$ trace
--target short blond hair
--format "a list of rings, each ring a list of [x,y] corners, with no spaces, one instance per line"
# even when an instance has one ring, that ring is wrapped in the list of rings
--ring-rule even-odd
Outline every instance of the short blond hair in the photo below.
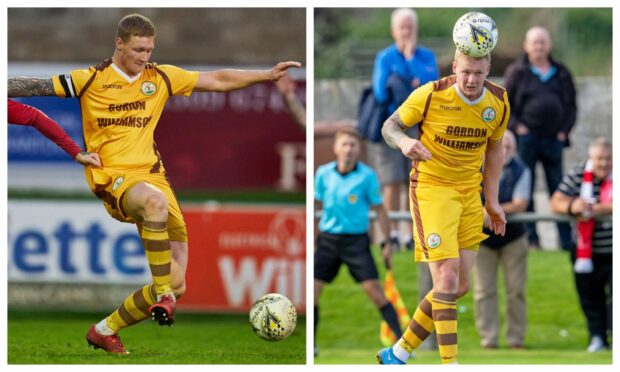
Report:
[[[156,33],[155,27],[151,20],[146,17],[139,14],[131,14],[122,18],[119,23],[117,28],[116,37],[121,38],[123,42],[127,42],[132,36],[145,37],[154,37]]]
[[[456,61],[459,57],[463,56],[467,56],[466,57],[478,60],[482,60],[484,59],[491,63],[491,55],[490,53],[480,57],[476,57],[468,55],[464,53],[458,49],[456,49],[455,52],[454,57],[454,61]]]

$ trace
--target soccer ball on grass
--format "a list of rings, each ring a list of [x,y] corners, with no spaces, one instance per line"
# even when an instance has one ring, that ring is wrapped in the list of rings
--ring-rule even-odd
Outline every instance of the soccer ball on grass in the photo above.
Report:
[[[280,294],[274,293],[269,293],[259,298],[252,306],[250,310],[249,317],[250,323],[256,335],[268,341],[278,341],[287,337],[292,334],[296,326],[297,318],[297,314],[293,303],[286,297]]]
[[[498,40],[498,31],[495,22],[488,16],[482,13],[476,12],[470,12],[460,17],[455,24],[453,31],[453,40],[456,48],[465,54],[474,57],[482,57],[492,52],[496,45]]]

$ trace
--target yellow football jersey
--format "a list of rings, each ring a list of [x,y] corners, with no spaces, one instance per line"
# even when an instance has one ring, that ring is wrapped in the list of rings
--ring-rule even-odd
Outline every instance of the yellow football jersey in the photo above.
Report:
[[[163,171],[163,166],[154,141],[154,131],[162,112],[167,99],[173,95],[190,95],[198,79],[198,72],[190,72],[174,66],[149,63],[139,75],[130,77],[108,59],[100,64],[53,77],[54,90],[59,97],[79,97],[82,114],[84,140],[88,152],[98,152],[104,168],[142,170],[154,173]]]
[[[432,155],[432,159],[428,161],[413,162],[412,177],[417,173],[417,180],[428,184],[455,185],[466,187],[478,187],[482,181],[481,166],[488,139],[496,140],[501,139],[506,128],[510,113],[509,101],[505,89],[485,80],[483,93],[480,98],[470,102],[458,89],[455,75],[433,82],[427,83],[413,92],[397,111],[404,124],[410,127],[419,123],[420,140]]]

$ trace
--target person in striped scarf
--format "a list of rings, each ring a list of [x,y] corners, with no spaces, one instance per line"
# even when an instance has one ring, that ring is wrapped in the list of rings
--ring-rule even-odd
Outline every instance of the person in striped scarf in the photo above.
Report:
[[[575,217],[578,235],[578,245],[576,251],[572,251],[571,258],[573,263],[575,282],[581,306],[586,318],[590,337],[589,352],[601,351],[609,347],[607,335],[611,332],[612,300],[612,222],[610,218],[603,218],[612,214],[612,145],[606,138],[600,137],[591,143],[589,149],[589,159],[573,169],[566,175],[551,199],[551,206],[554,213],[569,215]]]

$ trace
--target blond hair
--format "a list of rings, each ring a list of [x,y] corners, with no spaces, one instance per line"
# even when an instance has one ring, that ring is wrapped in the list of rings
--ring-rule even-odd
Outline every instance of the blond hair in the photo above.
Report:
[[[139,14],[131,14],[122,18],[119,23],[117,28],[116,37],[121,38],[123,42],[127,42],[132,36],[145,37],[154,37],[156,32],[155,27],[151,20],[146,17]]]
[[[456,49],[455,52],[454,57],[454,61],[456,61],[459,57],[463,56],[474,59],[479,60],[487,60],[490,64],[491,62],[491,55],[490,53],[480,57],[476,57],[468,55],[462,52],[458,49]]]

